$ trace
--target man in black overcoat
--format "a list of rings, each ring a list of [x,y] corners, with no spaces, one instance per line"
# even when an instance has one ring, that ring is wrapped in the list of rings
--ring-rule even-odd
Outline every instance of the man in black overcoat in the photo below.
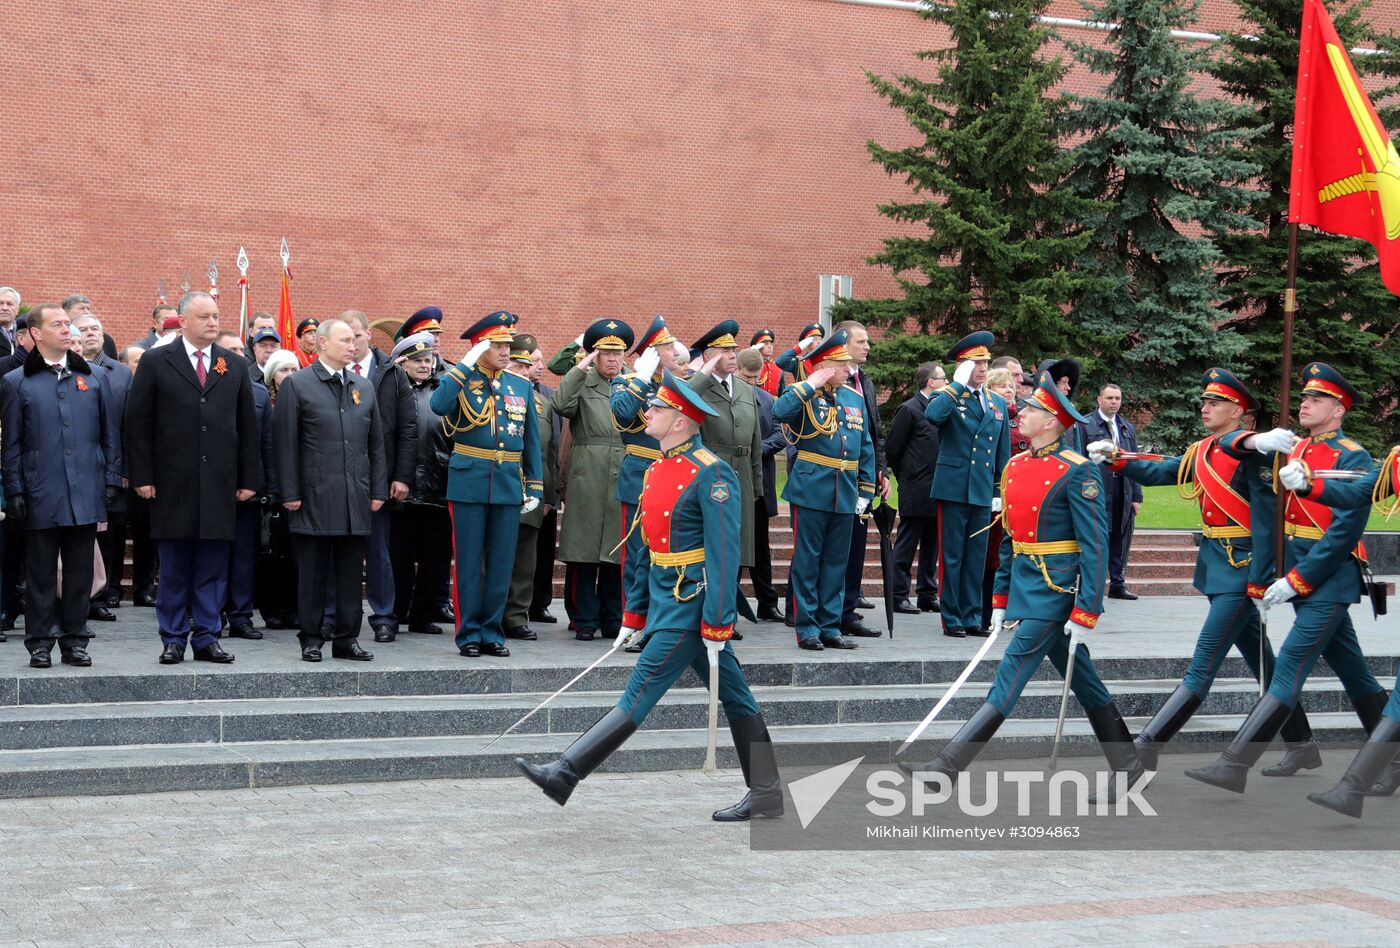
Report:
[[[895,575],[892,585],[896,612],[915,614],[922,611],[938,611],[937,561],[938,551],[938,528],[936,502],[931,499],[931,486],[938,455],[938,429],[927,420],[925,413],[931,395],[948,383],[945,371],[936,362],[919,365],[916,375],[917,392],[896,410],[886,441],[887,459],[899,485],[899,526],[894,547]],[[916,550],[919,558],[916,606],[910,602],[911,573]]]

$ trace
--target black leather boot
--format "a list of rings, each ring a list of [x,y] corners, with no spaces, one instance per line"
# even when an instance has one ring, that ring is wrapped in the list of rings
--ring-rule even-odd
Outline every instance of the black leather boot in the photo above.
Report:
[[[737,804],[715,811],[712,815],[713,820],[723,822],[748,821],[753,818],[775,818],[783,815],[784,807],[780,780],[771,741],[761,712],[731,722],[731,734],[749,792]]]
[[[1382,690],[1365,697],[1360,702],[1353,702],[1354,707],[1368,735],[1373,734],[1378,726],[1387,720],[1383,714],[1389,697],[1386,691]],[[1366,796],[1392,796],[1400,786],[1400,759],[1392,761],[1390,765],[1373,785],[1364,791]]]
[[[1393,762],[1400,747],[1400,721],[1386,717],[1377,724],[1366,743],[1362,746],[1338,785],[1326,793],[1314,793],[1307,795],[1310,801],[1351,817],[1359,819],[1362,814],[1364,797],[1370,795],[1378,777],[1389,763],[1392,774],[1395,769]]]
[[[559,805],[564,805],[579,782],[597,768],[637,730],[629,715],[620,708],[615,707],[579,738],[555,761],[540,766],[521,758],[514,759],[517,767]]]
[[[1315,741],[1300,699],[1283,725],[1280,732],[1285,744],[1286,751],[1284,757],[1276,764],[1261,771],[1262,776],[1275,777],[1289,777],[1302,770],[1316,769],[1322,765],[1320,750]]]
[[[1219,759],[1204,768],[1188,769],[1186,775],[1201,782],[1237,793],[1244,793],[1249,768],[1254,765],[1292,712],[1289,706],[1274,696],[1267,694],[1257,701],[1240,730]]]
[[[1086,711],[1086,716],[1103,749],[1111,770],[1106,799],[1106,803],[1113,804],[1144,775],[1146,769],[1140,758],[1132,735],[1113,702],[1102,707]],[[1097,795],[1093,795],[1088,799],[1092,805],[1100,802]]]
[[[956,782],[958,774],[967,767],[1005,721],[1005,716],[990,703],[984,703],[934,759],[925,763],[900,762],[899,768],[919,780],[923,774],[943,773],[948,778],[950,788]]]
[[[1177,734],[1202,703],[1201,698],[1183,685],[1179,685],[1164,704],[1137,736],[1135,740],[1138,757],[1145,769],[1155,771],[1161,749]]]

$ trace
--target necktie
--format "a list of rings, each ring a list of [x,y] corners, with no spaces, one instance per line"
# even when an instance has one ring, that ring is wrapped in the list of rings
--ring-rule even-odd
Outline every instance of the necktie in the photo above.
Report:
[[[361,367],[359,363],[353,363],[353,371],[358,375],[363,375]]]
[[[195,353],[196,364],[195,369],[197,378],[201,386],[205,385],[207,378],[207,371],[204,365],[205,354],[198,349]]]
[[[1118,425],[1116,417],[1110,420],[1110,426],[1112,434],[1112,439],[1115,446],[1116,447],[1120,445],[1120,437]]]
[[[723,382],[723,386],[727,397],[732,399],[732,383],[730,378],[726,377]]]

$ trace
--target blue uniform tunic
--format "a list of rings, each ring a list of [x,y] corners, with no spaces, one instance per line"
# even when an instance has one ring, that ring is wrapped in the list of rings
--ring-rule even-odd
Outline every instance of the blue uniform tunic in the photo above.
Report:
[[[622,553],[622,599],[625,612],[629,597],[634,596],[633,587],[645,573],[641,569],[644,546],[640,532],[634,523],[646,471],[653,462],[662,458],[657,440],[645,434],[645,410],[657,387],[658,379],[646,380],[633,372],[614,377],[611,384],[610,406],[625,452],[618,473],[615,496],[621,504],[623,530],[625,534]]]

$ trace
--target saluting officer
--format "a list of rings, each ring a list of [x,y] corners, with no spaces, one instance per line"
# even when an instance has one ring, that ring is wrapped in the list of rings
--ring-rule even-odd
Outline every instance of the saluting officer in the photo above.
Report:
[[[1287,539],[1284,547],[1286,575],[1269,586],[1260,600],[1265,609],[1294,600],[1295,621],[1285,641],[1267,694],[1259,699],[1223,755],[1207,767],[1185,771],[1191,778],[1238,793],[1243,793],[1249,771],[1297,704],[1306,679],[1321,654],[1340,679],[1368,735],[1379,722],[1388,697],[1368,668],[1349,616],[1349,605],[1361,600],[1364,548],[1359,544],[1368,518],[1367,508],[1338,509],[1286,492],[1284,526]],[[1240,437],[1237,447],[1262,452],[1271,465],[1274,452],[1287,453],[1288,461],[1301,461],[1311,469],[1370,470],[1371,458],[1361,445],[1345,436],[1341,426],[1347,412],[1359,398],[1355,389],[1336,371],[1320,361],[1305,366],[1299,421],[1311,434],[1301,441],[1284,429]]]
[[[615,495],[621,506],[621,528],[626,536],[621,549],[622,605],[625,620],[628,597],[638,595],[631,590],[640,576],[645,583],[644,545],[635,520],[645,472],[661,455],[656,439],[646,433],[646,411],[665,370],[674,370],[680,362],[674,337],[667,328],[663,316],[657,315],[631,352],[636,358],[633,372],[621,372],[612,379],[610,401],[613,418],[625,451],[616,482]],[[624,647],[628,652],[640,652],[645,644],[640,639]]]
[[[774,363],[780,371],[792,375],[794,380],[802,380],[805,369],[803,362],[808,352],[825,338],[825,331],[820,323],[812,323],[804,327],[799,334],[797,344],[774,359]]]
[[[536,641],[537,635],[528,625],[531,602],[533,598],[541,529],[544,519],[557,502],[557,468],[556,464],[553,413],[548,398],[536,391],[530,381],[537,347],[536,338],[520,332],[510,343],[510,371],[525,380],[531,389],[532,405],[540,442],[542,469],[542,504],[521,512],[519,533],[504,624],[506,638]]]
[[[532,390],[525,380],[505,372],[516,316],[502,310],[478,320],[461,336],[474,344],[466,358],[445,373],[429,402],[433,411],[445,417],[445,426],[453,442],[446,495],[452,515],[455,563],[454,604],[458,624],[456,642],[463,657],[508,656],[502,625],[519,530],[519,514],[539,505],[543,492],[540,447]]]
[[[1329,792],[1308,794],[1311,801],[1354,818],[1361,817],[1365,796],[1392,796],[1400,786],[1400,691],[1393,688],[1381,718],[1337,785]],[[1365,477],[1354,481],[1314,480],[1312,471],[1301,461],[1292,461],[1279,470],[1279,481],[1285,488],[1332,507],[1342,509],[1375,507],[1388,516],[1393,515],[1400,503],[1397,499],[1397,486],[1400,482],[1400,447],[1392,447],[1386,458]]]
[[[995,338],[991,332],[979,331],[966,336],[949,350],[947,359],[958,364],[952,382],[933,394],[925,411],[926,419],[938,428],[940,447],[930,494],[937,503],[940,530],[939,563],[943,632],[947,636],[986,635],[982,625],[982,588],[988,540],[986,531],[992,515],[1000,511],[1002,499],[998,495],[998,479],[1008,460],[1010,449],[1007,405],[1001,396],[983,388]]]
[[[426,332],[431,334],[431,341],[434,358],[434,376],[441,374],[446,368],[441,357],[440,340],[443,330],[444,317],[440,308],[432,304],[421,308],[405,319],[395,334],[396,343],[415,335]]]
[[[1266,681],[1273,675],[1274,655],[1266,642],[1265,667],[1260,670],[1260,623],[1255,603],[1274,576],[1273,527],[1275,504],[1272,469],[1257,451],[1234,451],[1233,444],[1249,433],[1242,426],[1245,416],[1255,414],[1261,405],[1248,387],[1227,369],[1216,367],[1205,372],[1200,415],[1209,435],[1189,447],[1184,455],[1158,461],[1117,459],[1120,452],[1111,440],[1094,441],[1088,447],[1090,458],[1131,480],[1147,486],[1176,485],[1183,495],[1198,501],[1204,538],[1198,549],[1193,584],[1211,603],[1185,678],[1135,739],[1146,768],[1155,770],[1159,750],[1177,734],[1203,702],[1233,645],[1257,679]],[[1262,771],[1269,776],[1289,776],[1301,769],[1315,769],[1323,762],[1300,704],[1282,727],[1288,753],[1279,765]]]
[[[568,420],[571,443],[566,490],[569,501],[563,520],[557,557],[566,563],[565,603],[578,640],[590,641],[600,629],[605,637],[615,638],[622,624],[621,586],[619,544],[623,537],[621,507],[616,498],[616,485],[625,451],[611,409],[611,384],[622,368],[624,355],[634,340],[634,331],[622,320],[606,318],[594,322],[577,342],[585,354],[566,373],[553,400],[554,411]],[[578,346],[568,346],[551,361],[551,371],[573,357]]]
[[[800,648],[812,650],[858,647],[841,634],[841,615],[845,589],[845,574],[855,516],[865,513],[876,491],[873,443],[864,416],[864,399],[844,385],[852,364],[845,332],[840,330],[814,348],[805,361],[805,380],[791,384],[775,404],[774,417],[786,427],[797,452],[782,497],[791,504],[794,547],[789,583],[796,610],[795,624]]]
[[[617,705],[554,761],[540,766],[517,757],[516,765],[552,799],[563,806],[579,782],[598,767],[634,733],[654,705],[687,668],[693,668],[707,686],[712,672],[718,672],[718,695],[723,704],[749,793],[736,805],[714,812],[716,821],[740,821],[783,814],[783,803],[776,762],[763,717],[729,644],[735,623],[741,519],[739,482],[731,468],[704,447],[699,428],[715,411],[667,370],[648,410],[647,434],[656,439],[664,458],[650,466],[640,501],[640,526],[649,560],[638,594],[629,603],[627,632],[634,636],[645,626],[652,634]]]
[[[1101,477],[1095,465],[1061,444],[1062,434],[1084,419],[1047,377],[1041,376],[1030,397],[1020,402],[1020,423],[1033,448],[1008,462],[1002,481],[1004,535],[993,597],[992,629],[998,633],[1006,621],[1019,621],[1000,662],[986,702],[931,762],[900,765],[912,774],[941,773],[954,783],[1013,710],[1022,692],[1047,655],[1063,677],[1070,653],[1095,626],[1101,613],[1107,567],[1106,518]],[[1070,683],[1115,774],[1127,773],[1129,787],[1144,773],[1130,734],[1086,649],[1076,656]],[[1123,786],[1115,779],[1108,800],[1115,802]]]

